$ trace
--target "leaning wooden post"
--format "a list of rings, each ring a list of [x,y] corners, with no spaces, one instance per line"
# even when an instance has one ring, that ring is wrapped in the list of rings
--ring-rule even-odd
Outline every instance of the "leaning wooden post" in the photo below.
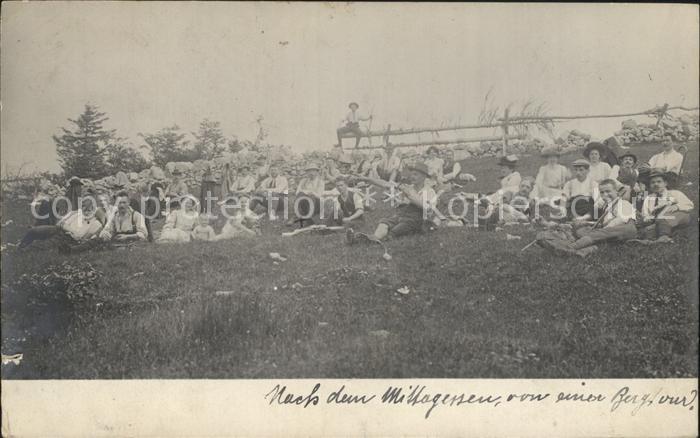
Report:
[[[657,113],[657,118],[656,127],[658,127],[661,121],[665,115],[669,107],[669,103],[665,103],[663,107],[661,109],[659,113]]]
[[[386,147],[389,143],[389,134],[388,134],[391,129],[391,124],[388,124],[386,130],[386,132],[383,137],[383,147]]]
[[[506,108],[504,112],[503,125],[502,123],[503,137],[503,156],[507,155],[508,140],[509,128],[508,130],[509,114],[509,108]]]

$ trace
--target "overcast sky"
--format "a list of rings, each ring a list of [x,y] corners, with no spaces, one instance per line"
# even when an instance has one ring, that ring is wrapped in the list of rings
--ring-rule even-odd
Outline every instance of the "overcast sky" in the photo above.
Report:
[[[2,14],[2,168],[28,162],[36,169],[58,170],[52,134],[81,112],[86,102],[97,104],[110,118],[106,125],[139,145],[138,132],[152,132],[175,123],[192,132],[204,117],[220,121],[225,134],[251,139],[256,136],[255,116],[263,115],[270,131],[269,142],[289,144],[298,150],[329,148],[335,141],[335,130],[351,99],[360,102],[361,110],[374,112],[373,129],[391,123],[393,127],[425,126],[476,121],[486,94],[491,89],[498,105],[528,101],[546,102],[550,113],[558,115],[639,111],[664,103],[698,106],[698,7],[691,5],[564,5],[366,4],[90,3],[3,3]],[[579,128],[603,138],[619,128],[619,120],[566,123],[557,129]]]

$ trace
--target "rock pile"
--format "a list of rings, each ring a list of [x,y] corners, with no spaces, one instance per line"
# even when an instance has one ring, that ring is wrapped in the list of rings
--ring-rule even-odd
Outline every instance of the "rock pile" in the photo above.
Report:
[[[688,114],[686,113],[678,117],[667,115],[662,119],[658,125],[655,123],[637,123],[634,119],[626,120],[622,122],[621,130],[615,132],[615,136],[621,140],[623,144],[631,144],[657,142],[662,140],[664,135],[671,135],[674,140],[680,142],[689,141],[698,139],[699,125],[699,118],[698,114]]]

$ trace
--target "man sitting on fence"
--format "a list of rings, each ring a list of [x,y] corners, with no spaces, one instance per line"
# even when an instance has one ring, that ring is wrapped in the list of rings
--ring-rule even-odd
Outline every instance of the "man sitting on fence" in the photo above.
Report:
[[[101,238],[106,241],[111,241],[119,243],[125,243],[134,241],[145,240],[149,237],[144,216],[130,206],[130,199],[127,193],[122,191],[115,196],[117,207],[117,211],[108,220],[104,228],[100,234]]]
[[[670,242],[672,234],[679,228],[686,226],[690,223],[690,211],[695,207],[688,197],[680,191],[667,189],[667,173],[652,173],[649,178],[651,194],[645,198],[641,211],[642,221],[642,236],[650,239],[657,238],[655,242]]]
[[[653,156],[649,161],[649,165],[654,172],[664,173],[669,188],[675,188],[677,184],[683,162],[683,155],[678,152],[674,149],[672,138],[669,134],[663,137],[663,151],[660,153]]]
[[[337,129],[338,144],[342,149],[342,136],[349,133],[355,134],[356,141],[355,144],[356,149],[359,145],[361,137],[364,134],[360,128],[359,121],[367,121],[372,119],[371,115],[367,117],[363,117],[358,113],[359,105],[355,102],[351,102],[349,105],[350,110],[341,122],[342,126]]]
[[[597,243],[607,241],[622,241],[634,239],[638,233],[635,225],[636,215],[636,210],[629,202],[619,197],[616,181],[609,179],[604,179],[599,184],[600,195],[603,202],[601,217],[591,226],[582,226],[575,228],[563,227],[538,233],[537,242],[540,246],[565,254],[576,255],[584,257],[597,250]]]

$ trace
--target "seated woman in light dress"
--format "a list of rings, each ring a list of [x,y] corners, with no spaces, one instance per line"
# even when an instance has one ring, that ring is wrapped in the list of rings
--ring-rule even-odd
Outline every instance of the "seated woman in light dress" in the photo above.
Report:
[[[183,196],[180,202],[180,208],[173,210],[168,214],[160,236],[158,240],[159,243],[168,242],[189,242],[191,238],[191,233],[197,225],[199,216],[198,211],[198,204],[195,198],[191,196]]]
[[[570,171],[564,166],[558,163],[560,152],[554,148],[544,148],[540,155],[546,159],[546,164],[540,167],[535,180],[534,188],[531,195],[533,199],[549,200],[562,198],[564,185],[571,177]]]

